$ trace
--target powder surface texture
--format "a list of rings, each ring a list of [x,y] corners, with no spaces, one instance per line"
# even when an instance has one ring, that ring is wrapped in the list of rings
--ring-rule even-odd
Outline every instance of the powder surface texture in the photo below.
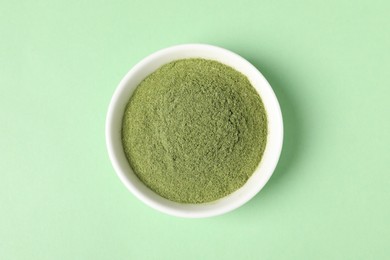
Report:
[[[172,201],[183,203],[202,203],[214,201],[232,193],[244,185],[260,163],[265,148],[267,136],[267,115],[260,97],[245,75],[232,68],[216,61],[193,58],[178,60],[164,65],[144,79],[135,90],[126,107],[122,123],[122,141],[125,153],[131,167],[140,180],[156,193]]]

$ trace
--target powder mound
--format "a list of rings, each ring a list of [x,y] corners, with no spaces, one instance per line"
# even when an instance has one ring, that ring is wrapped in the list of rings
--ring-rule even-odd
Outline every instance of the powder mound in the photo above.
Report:
[[[267,136],[267,121],[266,112],[260,97],[245,75],[230,67],[216,61],[195,58],[179,60],[164,65],[144,79],[139,85],[130,99],[124,113],[122,125],[122,140],[125,153],[131,167],[140,180],[156,193],[172,201],[183,203],[203,203],[213,201],[228,195],[243,186],[256,169],[262,157],[265,148]]]

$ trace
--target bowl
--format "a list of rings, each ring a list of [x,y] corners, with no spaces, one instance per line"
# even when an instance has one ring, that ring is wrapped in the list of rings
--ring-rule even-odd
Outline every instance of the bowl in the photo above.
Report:
[[[105,132],[106,136],[106,141],[109,157],[118,176],[125,186],[140,200],[152,208],[167,214],[180,217],[195,218],[204,218],[223,214],[238,208],[255,196],[264,186],[270,178],[276,166],[280,156],[283,140],[283,124],[281,110],[277,99],[270,85],[260,72],[250,63],[240,56],[228,50],[215,46],[203,44],[184,44],[163,49],[152,54],[143,59],[130,70],[121,81],[116,89],[110,102],[107,115]],[[259,94],[263,102],[267,114],[268,124],[268,131],[267,142],[262,159],[254,173],[241,188],[225,197],[212,202],[197,204],[182,204],[165,199],[151,190],[135,175],[128,162],[123,149],[121,138],[122,119],[126,105],[134,90],[143,79],[163,65],[172,61],[186,58],[201,58],[215,60],[232,67],[246,76]]]

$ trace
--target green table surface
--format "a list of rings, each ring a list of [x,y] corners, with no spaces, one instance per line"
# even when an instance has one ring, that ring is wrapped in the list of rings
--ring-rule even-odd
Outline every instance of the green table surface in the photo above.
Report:
[[[338,0],[325,1],[105,1],[0,1],[0,259],[313,259],[390,259],[390,151],[390,2],[385,0],[361,1]],[[165,47],[183,43],[209,43],[229,49],[241,55],[257,66],[269,81],[278,96],[284,117],[285,139],[281,160],[271,180],[257,196],[244,206],[228,214],[209,219],[181,219],[160,213],[146,206],[127,191],[115,174],[107,155],[104,133],[105,116],[110,99],[119,81],[132,66],[149,54]]]

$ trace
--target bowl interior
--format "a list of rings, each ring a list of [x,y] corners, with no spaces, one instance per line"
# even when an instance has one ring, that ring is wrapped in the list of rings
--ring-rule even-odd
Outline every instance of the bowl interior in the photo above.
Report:
[[[225,213],[239,207],[256,195],[266,183],[271,176],[276,166],[281,152],[283,137],[283,127],[281,111],[275,95],[271,87],[259,71],[247,61],[236,54],[224,49],[214,46],[199,44],[180,45],[161,50],[145,58],[130,70],[120,83],[113,96],[108,111],[106,125],[106,138],[109,155],[116,172],[121,180],[134,195],[151,207],[168,214],[183,217],[208,217]],[[123,113],[127,103],[133,92],[141,81],[151,73],[163,65],[171,61],[185,58],[202,58],[215,60],[232,67],[246,75],[261,97],[267,113],[268,123],[268,134],[266,146],[262,160],[254,173],[243,187],[231,194],[216,201],[200,204],[182,204],[167,200],[158,195],[145,186],[136,176],[129,165],[124,153],[121,140],[121,130]]]

